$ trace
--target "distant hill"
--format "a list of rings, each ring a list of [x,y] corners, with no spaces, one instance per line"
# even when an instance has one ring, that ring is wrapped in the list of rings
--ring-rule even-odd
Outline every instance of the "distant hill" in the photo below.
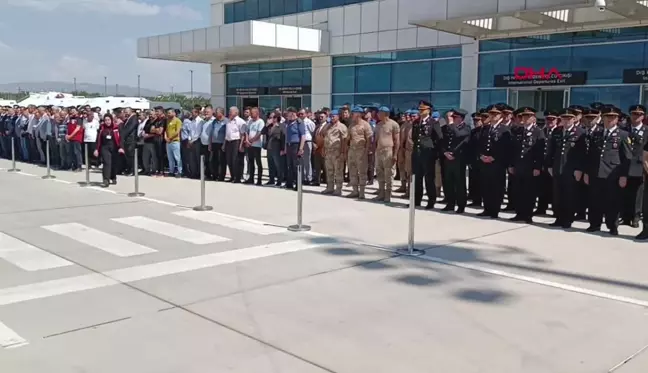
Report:
[[[63,92],[73,92],[75,88],[74,83],[66,82],[46,81],[44,82],[21,82],[0,84],[0,93],[4,92],[15,93],[19,91],[36,92],[44,92],[48,91]],[[139,94],[137,87],[118,85],[119,92],[116,92],[116,86],[113,84],[107,86],[107,95],[114,95],[118,94],[124,96],[135,97]],[[105,88],[103,84],[97,84],[77,82],[76,87],[77,91],[84,91],[90,93],[104,94]],[[140,95],[144,97],[153,97],[161,95],[167,95],[171,92],[165,92],[142,88],[140,88]],[[200,92],[193,92],[196,97],[210,98],[212,96],[208,93]],[[173,92],[176,94],[189,96],[191,92]]]

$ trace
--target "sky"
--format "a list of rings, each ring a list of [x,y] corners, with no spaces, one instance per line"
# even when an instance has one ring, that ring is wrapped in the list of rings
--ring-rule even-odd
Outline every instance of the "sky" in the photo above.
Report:
[[[104,84],[104,75],[108,80],[108,85],[122,84],[137,87],[137,75],[141,74],[141,87],[169,92],[172,85],[175,92],[190,91],[190,70],[194,70],[194,92],[210,92],[210,65],[143,59],[137,59],[137,38],[186,30],[209,26],[209,0],[0,0],[0,83],[36,81],[63,81],[72,82],[76,76],[77,82]]]

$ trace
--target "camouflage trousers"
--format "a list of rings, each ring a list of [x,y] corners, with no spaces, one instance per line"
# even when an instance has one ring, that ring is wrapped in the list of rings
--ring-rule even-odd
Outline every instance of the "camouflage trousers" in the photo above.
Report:
[[[412,173],[412,151],[404,149],[399,149],[398,159],[397,161],[400,172],[400,180],[403,181],[403,180],[408,181],[410,180]]]
[[[328,150],[325,156],[325,162],[327,185],[327,190],[332,190],[335,185],[335,189],[341,190],[344,178],[344,158],[340,150],[336,150],[332,151]]]
[[[379,149],[376,153],[376,166],[377,178],[379,183],[379,187],[384,185],[386,191],[392,191],[393,171],[394,164],[393,159],[393,148],[388,148],[386,149]]]
[[[368,160],[368,156],[366,148],[361,147],[359,148],[353,148],[349,149],[348,156],[348,161],[347,161],[349,173],[349,179],[352,186],[362,186],[366,185],[367,181]]]

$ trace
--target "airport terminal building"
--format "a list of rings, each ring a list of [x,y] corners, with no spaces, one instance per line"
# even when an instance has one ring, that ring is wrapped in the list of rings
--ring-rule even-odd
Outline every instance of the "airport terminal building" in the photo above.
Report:
[[[595,101],[615,104],[622,108],[648,100],[648,1],[623,0],[267,0],[211,0],[211,27],[138,39],[138,58],[210,63],[212,103],[217,106],[302,107],[335,107],[346,103],[387,105],[397,110],[411,109],[420,99],[430,100],[439,110],[460,107],[470,110],[497,102],[507,102],[513,106],[531,105],[540,110],[560,108],[569,104],[585,105]]]

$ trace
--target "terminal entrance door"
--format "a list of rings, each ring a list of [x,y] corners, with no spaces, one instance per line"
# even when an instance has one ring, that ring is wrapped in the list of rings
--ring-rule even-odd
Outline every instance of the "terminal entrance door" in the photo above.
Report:
[[[259,98],[257,97],[243,97],[242,99],[242,103],[241,108],[252,107],[258,107],[259,103]]]
[[[527,106],[535,108],[539,119],[544,119],[544,111],[549,110],[557,111],[569,105],[569,90],[567,89],[552,90],[536,89],[530,90],[509,90],[509,104],[515,108]]]
[[[296,109],[300,109],[302,106],[302,97],[300,96],[283,96],[283,110],[285,110],[290,107],[292,107]]]

